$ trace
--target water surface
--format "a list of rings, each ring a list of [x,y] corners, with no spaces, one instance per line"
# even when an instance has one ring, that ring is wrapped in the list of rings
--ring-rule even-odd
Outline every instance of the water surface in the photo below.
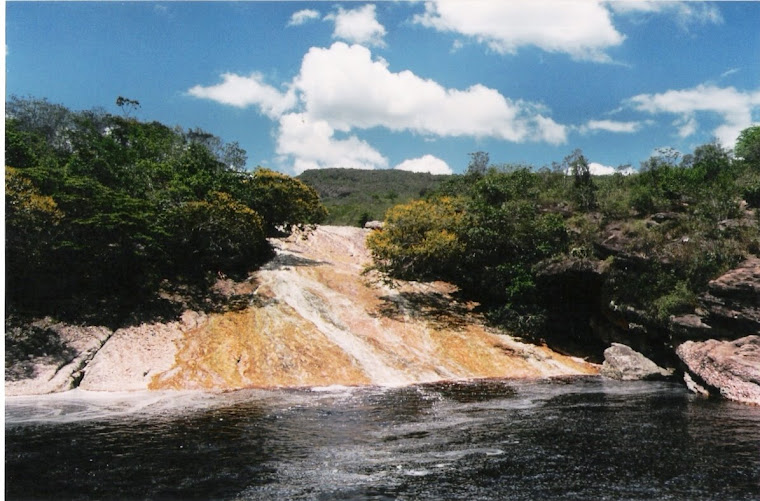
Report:
[[[392,388],[374,387],[204,393],[93,394],[79,391],[47,397],[9,398],[6,403],[6,499],[474,499],[760,499],[760,408],[694,397],[678,385],[666,383],[620,383],[593,377],[536,381],[487,380],[467,383],[442,383]]]

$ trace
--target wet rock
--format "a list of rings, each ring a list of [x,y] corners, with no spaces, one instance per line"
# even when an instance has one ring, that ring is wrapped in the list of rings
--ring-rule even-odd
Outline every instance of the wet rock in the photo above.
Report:
[[[712,393],[720,395],[728,399],[746,403],[760,405],[760,336],[752,335],[730,341],[709,340],[701,342],[688,341],[680,345],[677,349],[677,354],[685,364],[690,374],[690,378],[696,381]]]
[[[660,367],[640,353],[625,345],[617,343],[613,343],[613,345],[605,350],[604,355],[605,359],[600,374],[611,379],[626,380],[658,379],[668,377],[672,375],[672,371],[667,370]]]

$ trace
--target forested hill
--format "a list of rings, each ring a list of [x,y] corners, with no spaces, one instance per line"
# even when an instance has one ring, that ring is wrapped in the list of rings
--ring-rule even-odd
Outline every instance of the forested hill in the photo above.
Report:
[[[421,198],[428,193],[435,190],[441,183],[452,176],[395,170],[366,170],[339,168],[307,170],[297,178],[315,189],[329,213],[325,222],[329,224],[357,226],[367,220],[382,220],[387,209],[397,204]]]

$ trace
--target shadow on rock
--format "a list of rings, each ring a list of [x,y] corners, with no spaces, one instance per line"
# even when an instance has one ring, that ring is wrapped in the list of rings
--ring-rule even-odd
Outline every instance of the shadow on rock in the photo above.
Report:
[[[61,340],[59,336],[54,330],[31,325],[12,325],[12,319],[6,319],[5,332],[5,378],[11,381],[30,378],[35,376],[35,368],[34,359],[40,357],[46,357],[58,365],[64,365],[74,359],[77,355],[76,351]]]

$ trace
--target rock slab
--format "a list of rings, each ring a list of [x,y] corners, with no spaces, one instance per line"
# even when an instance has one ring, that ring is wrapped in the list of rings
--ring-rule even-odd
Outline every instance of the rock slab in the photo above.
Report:
[[[671,376],[671,372],[660,367],[640,353],[625,345],[617,343],[614,343],[604,351],[604,361],[601,371],[601,375],[612,379],[621,380],[644,380],[665,378]]]
[[[680,345],[677,349],[677,354],[685,364],[692,378],[698,379],[720,395],[728,399],[745,403],[760,405],[760,335],[751,335],[731,341],[709,340],[701,342],[688,341]]]

